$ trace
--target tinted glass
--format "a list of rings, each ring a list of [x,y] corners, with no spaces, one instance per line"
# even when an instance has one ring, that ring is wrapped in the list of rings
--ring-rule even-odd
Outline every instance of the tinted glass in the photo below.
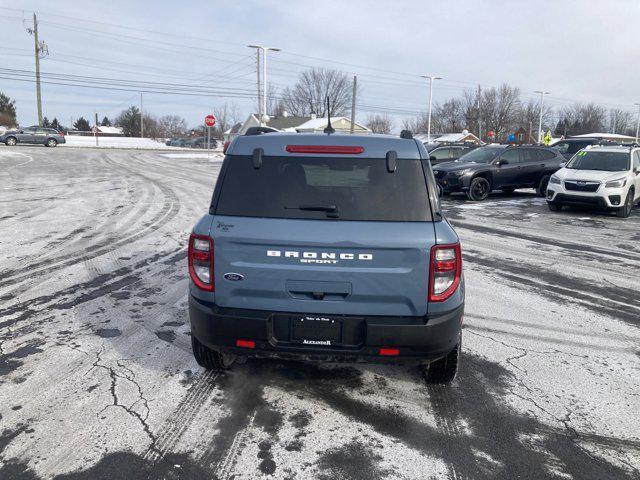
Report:
[[[395,173],[388,173],[385,159],[273,157],[264,157],[261,168],[254,170],[252,157],[227,156],[227,166],[216,210],[217,215],[275,218],[331,220],[392,221],[431,221],[428,191],[422,165],[419,160],[398,160]],[[328,210],[335,206],[335,211],[320,211],[321,206]]]
[[[435,156],[436,160],[440,160],[449,159],[450,157],[449,153],[451,149],[447,148],[440,148],[434,150],[430,152],[430,156]]]
[[[629,153],[625,152],[611,152],[587,150],[578,153],[567,163],[566,168],[581,170],[617,171],[625,171],[629,169],[630,157]]]
[[[636,151],[634,156],[634,160],[633,165],[634,170],[640,169],[640,151]]]
[[[522,149],[522,154],[523,162],[537,162],[541,161],[540,151],[536,150],[537,149],[525,148],[527,149]]]
[[[463,162],[486,163],[490,163],[497,156],[504,151],[504,147],[482,147],[471,151],[462,156],[456,161]]]
[[[554,152],[547,150],[538,150],[539,155],[540,155],[543,160],[550,160],[556,158],[556,154]]]
[[[508,150],[500,156],[500,160],[505,160],[509,162],[509,164],[519,163],[520,162],[519,151],[515,149],[511,149],[509,150]]]

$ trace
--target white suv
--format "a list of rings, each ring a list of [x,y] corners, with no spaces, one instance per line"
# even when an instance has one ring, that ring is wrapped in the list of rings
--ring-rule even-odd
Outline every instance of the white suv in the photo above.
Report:
[[[615,211],[618,217],[629,217],[634,204],[640,201],[640,145],[632,146],[590,146],[577,153],[563,168],[559,170],[550,178],[546,196],[550,211],[560,211],[564,205],[587,205]]]

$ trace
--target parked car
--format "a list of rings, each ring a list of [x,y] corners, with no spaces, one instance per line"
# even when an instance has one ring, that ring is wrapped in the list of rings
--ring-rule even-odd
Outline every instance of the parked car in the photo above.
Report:
[[[431,166],[442,163],[456,160],[477,147],[475,144],[451,144],[444,146],[440,146],[429,151]]]
[[[206,369],[228,368],[237,355],[330,361],[416,361],[424,367],[429,382],[449,382],[455,377],[460,352],[461,324],[464,306],[464,282],[459,237],[443,218],[427,152],[419,140],[379,135],[274,134],[238,136],[228,148],[207,214],[197,222],[190,237],[188,255],[190,278],[189,310],[193,351],[197,362]]]
[[[191,139],[186,141],[184,147],[195,148],[207,148],[207,137],[196,137]],[[213,149],[217,147],[217,140],[212,138],[210,141],[210,148]]]
[[[483,200],[487,198],[492,190],[501,190],[507,193],[511,193],[517,188],[536,188],[540,195],[544,197],[550,176],[560,168],[565,160],[560,153],[550,148],[533,146],[488,145],[474,150],[464,155],[456,161],[436,165],[433,170],[438,183],[444,194],[455,192],[465,192],[470,200]]]
[[[48,147],[54,147],[60,144],[66,143],[65,134],[54,129],[36,126],[32,126],[23,129],[6,131],[3,135],[0,136],[0,142],[4,143],[8,146],[14,146],[18,144],[37,144],[44,145]]]
[[[603,144],[608,144],[615,145],[621,143],[611,140],[604,140],[600,137],[581,137],[579,138],[570,138],[562,140],[551,145],[551,147],[560,153],[568,160],[572,158],[576,153],[590,145]]]
[[[585,205],[615,211],[618,217],[626,218],[630,215],[634,204],[640,202],[640,146],[599,146],[589,147],[577,153],[569,163],[550,178],[549,187],[547,191],[547,200],[550,211],[559,211],[566,205]]]

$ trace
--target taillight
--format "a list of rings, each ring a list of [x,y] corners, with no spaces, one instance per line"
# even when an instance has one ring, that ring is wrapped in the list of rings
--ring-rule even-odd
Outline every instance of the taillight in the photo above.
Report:
[[[60,131],[58,132],[60,136],[64,137],[65,136],[64,132]]]
[[[315,153],[320,154],[360,154],[364,152],[364,147],[360,146],[323,145],[287,145],[285,148],[288,153],[298,153],[311,154]]]
[[[448,299],[454,293],[460,282],[462,270],[462,263],[460,243],[446,245],[436,245],[431,248],[430,257],[429,298],[429,302],[440,302]]]
[[[215,291],[214,274],[214,246],[212,237],[201,235],[191,234],[189,241],[188,256],[190,278],[199,289],[212,292]]]
[[[228,140],[224,142],[223,147],[223,153],[226,154],[228,148],[231,142]]]

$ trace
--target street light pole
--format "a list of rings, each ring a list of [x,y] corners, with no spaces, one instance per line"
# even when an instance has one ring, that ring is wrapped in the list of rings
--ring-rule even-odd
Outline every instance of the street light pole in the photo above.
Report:
[[[430,75],[422,75],[422,79],[423,78],[429,79],[429,89],[428,112],[428,124],[427,139],[427,143],[430,143],[431,139],[431,125],[432,105],[433,83],[434,80],[439,80],[443,78],[441,77]]]
[[[250,45],[248,47],[262,50],[263,54],[263,78],[262,113],[267,116],[267,51],[272,51],[277,52],[281,50],[278,48],[268,47],[261,45]],[[262,126],[263,122],[266,125],[261,114],[260,122]],[[260,103],[260,99],[258,99],[259,105]]]
[[[542,135],[542,120],[543,112],[544,100],[544,96],[545,94],[549,94],[551,92],[541,91],[536,91],[533,93],[539,93],[540,95],[540,109],[539,118],[538,135],[538,139],[537,141],[538,145],[541,145]]]
[[[636,130],[635,141],[637,143],[639,142],[640,132],[640,103],[638,103],[634,104],[638,106],[638,114]]]

